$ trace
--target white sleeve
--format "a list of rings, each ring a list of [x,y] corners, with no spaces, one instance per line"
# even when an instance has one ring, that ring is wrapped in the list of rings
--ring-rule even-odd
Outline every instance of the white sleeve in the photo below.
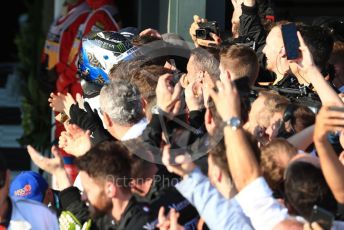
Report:
[[[260,177],[248,185],[241,191],[237,194],[235,198],[241,207],[245,215],[249,217],[254,228],[260,230],[272,229],[280,222],[288,218],[289,217],[287,209],[280,204],[277,200],[273,198],[271,189],[269,187],[264,178]]]
[[[342,221],[334,221],[332,226],[331,230],[340,230],[344,229],[344,222]]]
[[[244,230],[251,230],[252,228],[247,217],[243,214],[240,207],[235,200],[228,200],[223,197],[210,183],[208,178],[202,174],[200,170],[197,168],[189,174],[189,175],[175,186],[180,193],[196,208],[200,215],[204,220],[207,225],[210,229],[224,229],[228,230],[231,229],[235,230],[239,229]]]

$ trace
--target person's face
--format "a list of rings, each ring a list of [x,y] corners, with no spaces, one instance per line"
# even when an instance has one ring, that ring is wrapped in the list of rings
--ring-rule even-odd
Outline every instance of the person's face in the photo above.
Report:
[[[197,79],[201,70],[197,68],[197,66],[193,55],[191,55],[188,62],[187,67],[187,73],[186,78],[188,83],[193,82]]]
[[[283,42],[282,35],[281,31],[279,27],[274,27],[270,32],[267,37],[265,46],[263,50],[264,55],[265,53],[266,59],[266,69],[274,72],[279,71],[278,69],[279,55],[283,47]]]
[[[112,209],[112,200],[106,196],[105,189],[105,183],[104,181],[100,181],[96,179],[89,176],[86,172],[82,171],[81,170],[80,175],[81,183],[84,189],[82,199],[88,203],[89,205],[90,212],[91,216],[95,217],[104,215],[109,213]]]
[[[278,133],[279,130],[282,123],[283,118],[283,114],[279,112],[275,112],[270,120],[270,125],[268,126],[266,130],[266,133],[269,137],[270,142],[273,139],[277,137]]]
[[[255,124],[253,125],[258,125],[257,122],[259,115],[262,111],[264,108],[265,104],[265,98],[262,96],[258,96],[253,102],[251,105],[251,108],[249,114],[249,119],[250,123]]]
[[[249,130],[252,135],[254,135],[261,144],[265,144],[268,140],[268,136],[266,132],[266,128],[267,128],[269,124],[269,120],[267,111],[265,109],[265,97],[261,95],[251,104],[251,109],[249,113]]]

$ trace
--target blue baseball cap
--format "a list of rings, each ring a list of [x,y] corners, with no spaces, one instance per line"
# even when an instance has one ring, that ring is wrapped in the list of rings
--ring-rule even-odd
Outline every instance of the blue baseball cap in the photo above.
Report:
[[[10,196],[18,198],[22,198],[34,200],[39,202],[43,202],[43,199],[46,191],[48,187],[48,184],[44,178],[38,173],[31,171],[24,171],[14,178],[10,186]]]

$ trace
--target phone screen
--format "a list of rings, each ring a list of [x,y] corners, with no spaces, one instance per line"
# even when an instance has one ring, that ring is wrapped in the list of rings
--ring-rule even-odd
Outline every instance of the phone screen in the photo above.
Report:
[[[288,23],[290,24],[282,25],[281,31],[282,29],[282,35],[285,48],[287,56],[287,59],[290,60],[298,59],[300,55],[299,48],[300,45],[299,42],[297,35],[297,31],[296,26],[294,23]]]

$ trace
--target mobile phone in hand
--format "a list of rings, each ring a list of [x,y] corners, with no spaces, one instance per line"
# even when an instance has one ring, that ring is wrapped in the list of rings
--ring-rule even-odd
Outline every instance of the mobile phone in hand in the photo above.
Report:
[[[282,25],[281,30],[282,30],[282,34],[284,45],[286,51],[287,59],[290,60],[294,60],[299,58],[300,57],[300,53],[299,48],[300,44],[297,35],[297,29],[295,23],[287,23],[289,24]]]
[[[330,230],[332,226],[332,224],[334,220],[334,215],[330,212],[316,205],[314,205],[313,208],[310,218],[309,222],[312,223],[312,222],[316,222],[325,230]]]

